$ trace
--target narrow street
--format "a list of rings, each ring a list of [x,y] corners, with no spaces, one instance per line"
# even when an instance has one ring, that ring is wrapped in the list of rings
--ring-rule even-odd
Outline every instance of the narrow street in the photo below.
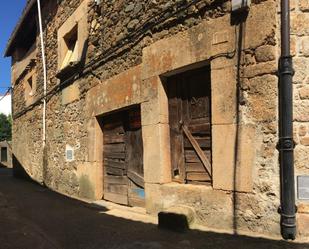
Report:
[[[52,248],[75,249],[95,249],[99,248],[118,249],[159,249],[163,248],[174,249],[205,249],[246,248],[251,249],[255,248],[272,249],[278,248],[301,249],[309,248],[309,245],[288,243],[287,242],[228,235],[207,232],[192,231],[185,233],[176,233],[157,229],[156,225],[128,220],[105,214],[106,210],[91,207],[85,203],[62,196],[36,184],[11,177],[11,170],[0,169],[0,225],[1,229],[0,238],[0,249],[47,249]]]

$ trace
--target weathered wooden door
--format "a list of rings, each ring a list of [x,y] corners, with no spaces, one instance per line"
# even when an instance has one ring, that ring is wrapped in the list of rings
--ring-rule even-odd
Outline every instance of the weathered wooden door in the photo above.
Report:
[[[210,98],[211,94],[210,87],[210,69],[207,67],[180,74],[169,78],[167,84],[167,88],[169,100],[169,112],[171,144],[172,152],[171,151],[172,161],[172,173],[176,181],[186,183],[207,184],[211,184],[211,128],[210,124],[211,120],[211,113]]]
[[[103,138],[104,144],[103,148],[104,166],[104,199],[120,204],[134,206],[144,206],[144,194],[143,161],[143,148],[141,124],[140,110],[139,106],[134,108],[116,113],[103,118]]]

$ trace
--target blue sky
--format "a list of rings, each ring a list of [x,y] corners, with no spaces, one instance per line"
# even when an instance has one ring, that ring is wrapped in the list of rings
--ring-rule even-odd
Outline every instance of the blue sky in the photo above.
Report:
[[[7,90],[2,87],[10,86],[10,58],[3,58],[4,51],[8,40],[21,14],[27,0],[7,0],[1,1],[0,16],[0,94]]]

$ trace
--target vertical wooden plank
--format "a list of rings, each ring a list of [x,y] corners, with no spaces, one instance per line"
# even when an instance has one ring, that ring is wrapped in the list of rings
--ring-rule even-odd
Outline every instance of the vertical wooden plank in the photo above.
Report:
[[[172,169],[172,175],[174,179],[180,182],[184,182],[185,175],[184,166],[184,157],[183,140],[183,136],[180,130],[180,120],[182,120],[182,108],[181,91],[181,87],[178,83],[178,79],[177,77],[171,78],[168,82],[169,109],[170,136],[171,145],[172,151],[171,155]]]
[[[192,146],[193,147],[187,146],[185,151],[192,152],[192,148],[196,152],[199,158],[198,161],[196,157],[192,157],[186,164],[186,168],[189,170],[190,161],[194,161],[197,163],[203,163],[204,167],[205,167],[204,172],[200,172],[199,175],[193,174],[191,173],[186,175],[187,181],[194,182],[205,181],[205,179],[210,179],[211,173],[211,144],[210,117],[211,113],[210,102],[210,96],[211,92],[210,85],[210,73],[209,68],[203,68],[194,71],[187,75],[187,84],[189,88],[188,92],[189,94],[189,108],[190,118],[188,122],[184,124],[184,133],[188,139]],[[209,141],[206,145],[201,141]],[[203,152],[202,147],[206,149]]]
[[[128,197],[129,195],[129,206],[132,206],[145,207],[145,190],[139,186],[137,186],[134,182],[130,181],[129,184]]]
[[[181,182],[185,182],[186,173],[185,168],[184,147],[184,139],[181,125],[187,120],[188,111],[186,87],[183,77],[179,76],[177,78],[175,83],[177,88],[177,104],[178,112],[177,133],[178,131],[177,138],[177,147],[178,145],[177,161],[179,172],[179,177]]]
[[[127,176],[129,180],[128,191],[128,201],[130,206],[138,206],[145,207],[144,175],[143,160],[143,145],[141,123],[141,115],[140,108],[138,107],[133,109],[128,110],[128,118],[125,125],[126,129],[125,139],[126,143],[126,162],[128,166]]]
[[[114,202],[119,204],[128,205],[128,186],[127,169],[127,165],[125,161],[126,151],[126,146],[124,140],[124,128],[123,119],[125,115],[124,111],[116,113],[103,117],[103,147],[104,171],[104,199],[110,201]]]
[[[127,139],[126,148],[126,162],[128,166],[128,171],[134,172],[142,177],[143,177],[144,173],[143,164],[143,148],[142,135],[142,131],[143,130],[140,129],[133,131],[127,131],[126,134],[126,141]]]

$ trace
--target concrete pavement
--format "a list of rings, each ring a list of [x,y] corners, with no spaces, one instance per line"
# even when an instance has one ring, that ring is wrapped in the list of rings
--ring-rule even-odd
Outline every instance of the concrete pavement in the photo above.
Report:
[[[86,203],[63,196],[31,182],[13,178],[10,170],[0,168],[0,249],[48,249],[52,248],[65,249],[169,249],[252,249],[260,248],[268,249],[309,249],[309,244],[299,244],[265,239],[197,231],[192,231],[185,233],[178,233],[158,229],[151,219],[148,223],[140,222],[140,213],[126,219],[114,216],[118,211],[92,207]]]

